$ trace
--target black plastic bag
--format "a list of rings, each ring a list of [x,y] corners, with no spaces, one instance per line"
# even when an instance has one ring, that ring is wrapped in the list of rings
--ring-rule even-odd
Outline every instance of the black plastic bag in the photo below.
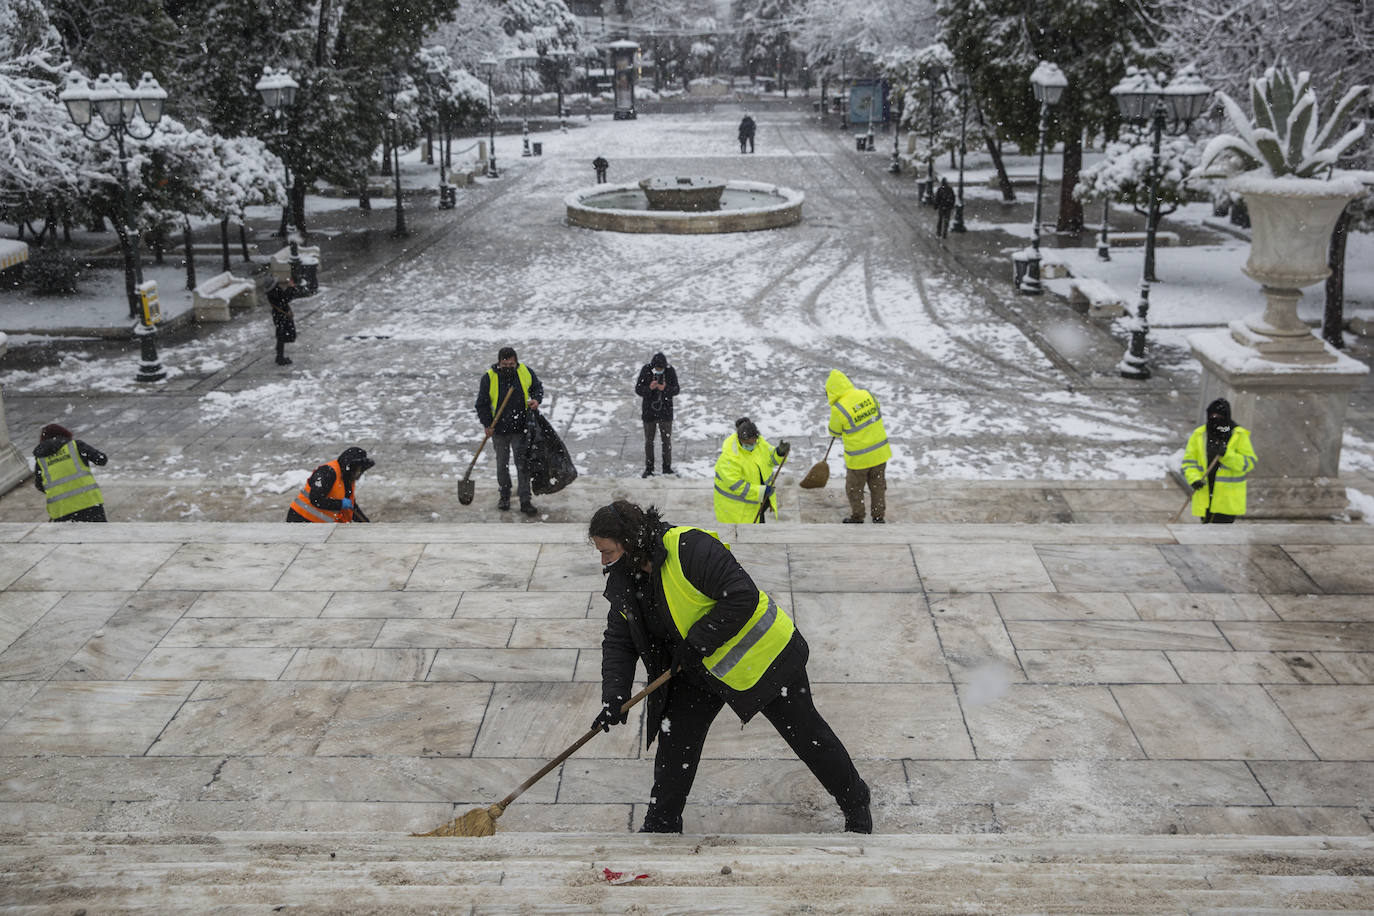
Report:
[[[533,494],[538,495],[556,493],[576,479],[578,473],[567,449],[548,420],[538,410],[528,410],[526,414],[525,444],[526,454],[526,465]]]

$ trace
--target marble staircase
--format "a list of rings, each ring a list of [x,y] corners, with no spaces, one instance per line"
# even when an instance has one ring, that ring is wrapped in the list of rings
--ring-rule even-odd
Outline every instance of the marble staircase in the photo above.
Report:
[[[1109,913],[1247,913],[1368,911],[1374,904],[1374,840],[1367,838],[1193,836],[907,835],[707,835],[675,837],[586,833],[512,833],[473,839],[430,839],[384,834],[289,832],[194,834],[32,834],[19,841],[0,841],[0,910],[29,914],[144,912],[213,914],[242,912],[419,914],[556,913],[860,913],[869,914],[1075,912]],[[611,885],[604,871],[646,876],[627,884]]]

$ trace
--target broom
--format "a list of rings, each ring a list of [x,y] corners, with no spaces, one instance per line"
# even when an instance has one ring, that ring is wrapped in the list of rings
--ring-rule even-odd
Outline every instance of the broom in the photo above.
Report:
[[[585,734],[499,802],[490,806],[475,808],[429,832],[411,836],[460,837],[476,837],[495,835],[496,820],[503,814],[506,807],[533,785],[563,762],[601,731],[600,727],[594,726]],[[645,697],[668,681],[672,673],[670,668],[624,703],[619,710],[625,714]]]
[[[1190,492],[1185,502],[1170,520],[1170,524],[1177,523],[1185,510],[1188,509],[1192,502],[1193,494]],[[1213,469],[1218,463],[1221,457],[1219,454],[1208,466],[1201,479],[1205,482]]]

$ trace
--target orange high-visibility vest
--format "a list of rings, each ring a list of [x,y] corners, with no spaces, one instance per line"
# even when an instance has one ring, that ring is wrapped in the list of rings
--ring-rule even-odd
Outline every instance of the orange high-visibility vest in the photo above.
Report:
[[[315,506],[310,501],[309,479],[290,505],[294,511],[311,522],[324,523],[344,523],[351,522],[353,515],[353,508],[349,508],[336,511],[325,510]],[[343,473],[338,461],[334,460],[322,465],[332,468],[335,472],[335,480],[327,496],[332,499],[341,500],[347,497]]]

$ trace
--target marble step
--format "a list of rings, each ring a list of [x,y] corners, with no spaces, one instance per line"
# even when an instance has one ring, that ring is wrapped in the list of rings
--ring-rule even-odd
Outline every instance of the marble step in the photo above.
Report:
[[[477,839],[443,839],[349,833],[225,832],[209,834],[33,834],[0,839],[0,908],[23,913],[71,913],[84,903],[98,911],[229,912],[655,912],[753,913],[835,911],[870,913],[1076,911],[1109,912],[1260,912],[1265,908],[1339,911],[1374,908],[1374,839],[1332,837],[893,835],[867,837],[807,835],[666,836],[512,833]],[[650,876],[632,885],[610,886],[604,868]]]

